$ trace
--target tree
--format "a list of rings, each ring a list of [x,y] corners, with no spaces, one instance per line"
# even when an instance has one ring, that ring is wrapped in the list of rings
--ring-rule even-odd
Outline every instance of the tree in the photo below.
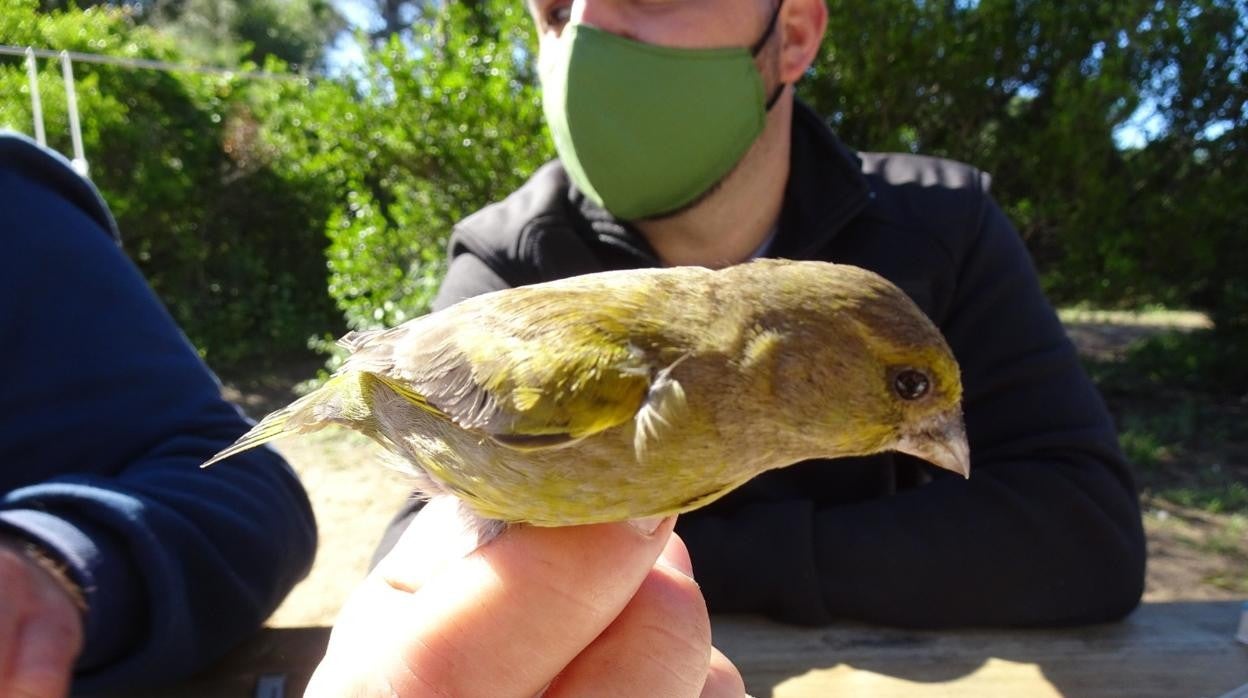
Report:
[[[367,72],[355,89],[362,99],[363,118],[350,140],[332,147],[358,150],[365,166],[352,172],[347,205],[338,209],[329,226],[330,291],[353,327],[395,324],[426,310],[442,274],[445,243],[454,222],[514,189],[553,153],[545,131],[533,65],[534,37],[523,8],[511,0],[484,0],[478,3],[448,3],[408,38],[397,35],[366,55]]]
[[[1017,223],[1055,298],[1129,304],[1152,302],[1191,304],[1218,312],[1236,296],[1228,262],[1238,259],[1231,240],[1245,231],[1237,202],[1245,201],[1238,176],[1248,119],[1244,83],[1248,5],[1242,0],[1113,0],[1103,3],[1002,0],[927,2],[884,0],[867,4],[833,0],[825,48],[801,90],[849,144],[865,149],[920,152],[968,161],[992,173],[994,193]],[[1123,146],[1119,138],[1148,110],[1156,111],[1156,130],[1142,150]]]
[[[261,137],[259,122],[267,105],[279,99],[298,102],[309,87],[303,80],[251,81],[234,77],[77,63],[75,73],[84,144],[93,179],[118,220],[126,248],[189,337],[217,367],[260,359],[274,360],[305,349],[307,337],[342,326],[326,290],[324,227],[335,197],[325,181],[308,176],[302,152],[280,150]],[[186,62],[176,43],[150,26],[136,25],[118,8],[39,14],[35,0],[12,0],[0,6],[0,33],[7,42],[177,63]],[[0,60],[0,125],[29,131],[31,119],[26,71],[19,58]],[[69,150],[65,95],[58,64],[44,60],[38,78],[50,145],[64,153]],[[319,92],[321,105],[340,95],[333,119],[351,107],[350,96],[329,82]],[[272,61],[266,66],[279,73],[284,67]]]
[[[327,48],[348,26],[330,0],[41,0],[40,9],[45,12],[64,11],[76,5],[83,8],[104,5],[119,10],[139,24],[149,25],[178,42],[183,56],[205,64],[238,67],[244,60],[262,65],[268,57],[274,57],[295,68],[317,70],[322,68]]]
[[[402,36],[410,35],[412,26],[420,16],[430,9],[431,0],[367,0],[362,4],[371,5],[380,23],[369,31],[370,37],[375,44],[383,45],[388,41],[390,36],[397,34]]]
[[[227,329],[238,337],[277,332],[287,347],[299,329],[331,325],[310,309],[328,291],[352,327],[393,323],[423,311],[442,270],[443,243],[455,221],[518,186],[552,152],[543,125],[534,69],[534,35],[522,5],[511,0],[371,0],[379,18],[359,71],[338,80],[254,82],[81,67],[82,103],[93,171],[139,247],[140,259],[197,339],[219,352]],[[1248,56],[1248,0],[1120,0],[1053,3],[1036,0],[879,0],[869,3],[829,0],[830,20],[823,51],[798,89],[852,147],[943,155],[977,164],[993,175],[993,194],[1016,222],[1055,301],[1128,305],[1158,302],[1209,309],[1223,331],[1248,337],[1248,245],[1243,245],[1248,219],[1248,100],[1244,83]],[[35,0],[0,5],[0,33],[10,42],[182,61],[192,52],[226,46],[222,61],[267,60],[270,70],[285,71],[277,55],[307,60],[324,41],[313,0],[260,0],[247,10],[236,0],[139,0],[101,12],[40,15]],[[0,123],[29,123],[20,59],[0,61]],[[252,297],[275,302],[290,316],[275,327],[258,323]],[[1221,366],[1248,366],[1243,339],[1230,341]],[[42,75],[50,118],[60,118],[55,73]],[[203,325],[208,309],[229,314],[230,322]],[[241,36],[271,36],[272,46]],[[308,261],[307,249],[327,256]]]

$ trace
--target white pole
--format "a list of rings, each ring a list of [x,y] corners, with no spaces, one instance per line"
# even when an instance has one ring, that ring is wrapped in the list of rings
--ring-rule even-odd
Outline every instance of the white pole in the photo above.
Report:
[[[37,64],[33,49],[27,46],[25,53],[32,108],[32,114],[36,139],[39,144],[46,146],[46,137],[42,112],[42,108],[37,76]]]
[[[82,142],[78,110],[71,62],[68,52],[62,50],[60,54],[67,99],[67,109],[69,117],[74,156],[72,162],[73,167],[79,174],[86,176],[88,172],[88,164],[85,158]]]

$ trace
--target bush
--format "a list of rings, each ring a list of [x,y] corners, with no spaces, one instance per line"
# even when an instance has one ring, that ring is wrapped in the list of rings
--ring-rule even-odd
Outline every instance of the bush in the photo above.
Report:
[[[324,228],[332,203],[326,187],[257,136],[256,103],[270,102],[277,93],[292,98],[296,83],[248,82],[240,78],[74,63],[76,90],[90,174],[117,218],[127,250],[193,342],[214,365],[227,366],[303,351],[307,336],[341,325],[325,292]],[[90,10],[37,14],[35,0],[16,0],[0,9],[0,34],[7,43],[179,62],[177,46],[148,28],[134,26],[122,11],[101,6]],[[30,98],[23,61],[13,58],[0,61],[0,125],[31,131]],[[66,102],[58,62],[43,60],[40,65],[39,84],[50,147],[70,152]]]
[[[831,0],[829,28],[822,53],[800,89],[849,144],[863,149],[920,152],[971,162],[993,174],[993,192],[1017,226],[1036,260],[1048,293],[1058,302],[1092,301],[1102,305],[1134,307],[1154,302],[1209,310],[1219,327],[1248,327],[1248,245],[1248,110],[1245,106],[1248,6],[1237,0],[1116,0],[1104,3],[1056,3],[1033,0],[986,0],[970,3],[922,3],[911,0],[880,0],[871,3]]]
[[[521,4],[507,0],[429,3],[410,34],[366,50],[358,75],[342,78],[259,80],[76,64],[85,142],[93,176],[118,217],[130,251],[193,340],[218,366],[300,351],[306,337],[399,322],[425,311],[443,271],[444,242],[455,221],[512,190],[550,155],[533,69],[533,30]],[[1159,303],[1208,309],[1217,324],[1218,350],[1189,350],[1209,379],[1240,387],[1248,334],[1248,172],[1243,29],[1248,10],[1240,0],[1115,0],[1106,4],[986,0],[975,3],[834,2],[823,52],[798,88],[852,147],[912,151],[970,161],[994,174],[994,194],[1018,226],[1055,301],[1124,306]],[[182,46],[107,4],[87,10],[39,14],[36,0],[11,0],[0,7],[0,41],[178,62]],[[0,123],[29,129],[29,103],[21,60],[0,58]],[[68,151],[63,94],[56,66],[44,62],[40,78],[53,146]],[[299,36],[300,56],[315,54],[307,26],[276,30],[274,36]],[[1151,109],[1156,115],[1134,145],[1118,140]],[[271,59],[264,69],[283,73],[285,66]]]
[[[426,311],[444,271],[444,248],[453,223],[517,187],[542,163],[552,156],[529,58],[533,53],[532,32],[522,7],[507,0],[492,0],[473,7],[453,2],[407,44],[394,35],[384,46],[367,54],[367,74],[356,82],[362,116],[352,122],[358,165],[350,171],[346,199],[331,217],[327,231],[331,294],[353,328],[395,324]]]

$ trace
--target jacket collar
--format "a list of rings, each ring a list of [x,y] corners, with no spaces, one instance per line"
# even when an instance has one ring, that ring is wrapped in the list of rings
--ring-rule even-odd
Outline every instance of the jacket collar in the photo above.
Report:
[[[800,100],[795,100],[793,120],[790,171],[777,233],[765,256],[798,259],[809,258],[826,245],[864,208],[870,197],[869,186],[856,153],[843,145],[817,113]],[[599,243],[629,254],[643,264],[658,265],[658,257],[643,236],[629,222],[618,220],[571,185],[568,199],[587,225],[587,233]]]
[[[776,239],[768,252],[769,257],[807,259],[826,246],[868,203],[870,196],[869,184],[862,172],[862,164],[857,154],[841,143],[819,114],[798,99],[794,109],[789,176]]]
[[[637,259],[639,266],[658,266],[660,262],[656,253],[645,238],[630,223],[615,218],[608,212],[588,198],[573,184],[569,182],[569,200],[575,210],[579,212],[581,220],[587,225],[588,231],[582,229],[582,234],[586,234],[600,244],[613,248]]]

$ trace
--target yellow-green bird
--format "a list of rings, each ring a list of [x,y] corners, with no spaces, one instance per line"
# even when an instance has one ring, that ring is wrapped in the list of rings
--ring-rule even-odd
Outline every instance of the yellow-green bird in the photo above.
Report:
[[[501,522],[555,527],[675,514],[709,503],[762,472],[812,458],[852,456],[896,449],[966,476],[969,472],[969,454],[961,414],[959,368],[940,332],[902,291],[875,273],[832,263],[761,260],[718,270],[690,267],[604,272],[481,295],[390,329],[350,333],[340,342],[353,353],[320,389],[271,414],[205,466],[288,433],[309,433],[335,423],[363,432],[403,459],[426,495],[454,494],[478,517]]]

